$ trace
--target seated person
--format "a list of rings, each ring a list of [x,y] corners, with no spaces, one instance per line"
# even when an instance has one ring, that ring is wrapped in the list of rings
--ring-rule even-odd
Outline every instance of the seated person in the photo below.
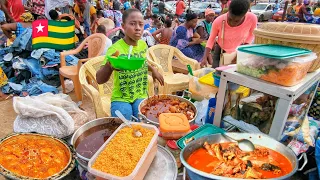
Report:
[[[188,57],[197,60],[199,63],[202,59],[204,54],[204,48],[201,44],[204,40],[200,38],[199,34],[195,32],[194,28],[196,27],[198,19],[196,14],[191,13],[186,15],[186,22],[183,24],[177,27],[174,31],[172,37],[170,41],[170,45],[179,49],[182,53]]]
[[[1,28],[3,32],[7,37],[7,38],[12,39],[12,31],[14,31],[16,35],[16,37],[20,36],[23,32],[24,30],[28,28],[32,28],[32,23],[34,20],[34,18],[32,14],[28,12],[21,14],[20,19],[23,21],[21,22],[11,23],[7,24],[3,24],[1,27]]]
[[[106,54],[108,50],[111,46],[112,45],[112,41],[107,37],[105,38],[107,38],[106,45],[104,51],[101,55],[106,55]],[[101,33],[105,35],[106,35],[107,31],[106,33],[106,27],[103,25],[99,25],[96,30],[96,33]]]
[[[165,22],[165,28],[158,29],[158,30],[152,33],[152,35],[158,43],[163,44],[169,45],[170,41],[173,31],[171,27],[172,23],[173,22],[169,19],[168,18]],[[159,35],[159,39],[158,37]]]
[[[140,69],[131,71],[123,71],[115,69],[110,63],[106,57],[105,60],[96,75],[97,83],[100,84],[106,83],[110,78],[113,73],[113,85],[111,101],[111,113],[112,117],[117,117],[114,111],[118,110],[124,115],[126,119],[131,119],[131,115],[138,117],[139,112],[138,107],[141,101],[145,98],[147,98],[147,94],[148,88],[154,88],[152,87],[148,87],[148,70],[152,72],[152,75],[154,79],[159,81],[162,86],[165,83],[163,78],[156,69],[146,63]],[[133,47],[131,53],[133,57],[141,57],[146,58],[147,45],[141,38],[143,31],[144,23],[143,16],[139,10],[135,9],[129,9],[124,12],[123,17],[123,22],[122,26],[124,30],[125,34],[124,38],[118,41],[110,47],[107,53],[107,56],[128,56],[129,50],[131,45]]]

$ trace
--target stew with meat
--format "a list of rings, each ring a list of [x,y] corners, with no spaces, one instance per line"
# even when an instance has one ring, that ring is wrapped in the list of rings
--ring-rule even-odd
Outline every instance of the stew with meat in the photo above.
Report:
[[[271,149],[255,145],[255,150],[252,152],[245,152],[240,150],[236,143],[232,143],[208,144],[206,141],[202,147],[191,154],[187,161],[191,166],[199,170],[219,176],[248,179],[262,179],[275,178],[283,176],[291,172],[293,168],[290,162],[286,157],[279,153]]]
[[[159,122],[158,118],[161,113],[182,113],[186,115],[188,119],[188,120],[192,120],[194,118],[195,114],[194,110],[192,108],[188,103],[184,102],[179,101],[181,100],[175,99],[167,98],[165,99],[153,100],[149,102],[144,106],[141,109],[141,113],[146,116],[149,120],[151,120],[155,122]]]
[[[70,158],[70,153],[66,146],[53,138],[35,135],[19,135],[10,138],[1,143],[0,148],[0,164],[6,169],[16,174],[29,177],[35,178],[39,178],[43,179],[58,173],[67,166]]]

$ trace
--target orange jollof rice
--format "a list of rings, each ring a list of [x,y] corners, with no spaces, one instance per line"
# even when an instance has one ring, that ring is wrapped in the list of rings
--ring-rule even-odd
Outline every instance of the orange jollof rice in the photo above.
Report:
[[[133,137],[133,128],[125,127],[118,132],[114,137],[107,145],[105,149],[100,153],[96,160],[93,164],[92,168],[96,169],[109,174],[122,177],[127,176],[132,173],[138,162],[148,146],[155,132],[154,130],[145,129],[140,126],[133,125],[133,127],[141,132],[143,136],[141,137]]]

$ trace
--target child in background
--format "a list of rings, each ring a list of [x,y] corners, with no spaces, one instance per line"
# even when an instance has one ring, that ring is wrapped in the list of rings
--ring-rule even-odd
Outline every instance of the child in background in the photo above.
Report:
[[[96,76],[97,82],[100,84],[107,82],[112,74],[114,79],[112,92],[111,103],[111,113],[112,117],[116,117],[115,111],[118,110],[128,119],[131,119],[131,115],[137,117],[139,112],[138,107],[140,103],[143,99],[147,97],[148,85],[148,70],[152,72],[153,78],[159,81],[162,86],[164,84],[164,80],[157,70],[152,67],[146,63],[143,67],[137,70],[129,71],[123,71],[114,69],[111,65],[107,58],[106,58]],[[107,56],[128,56],[130,46],[133,46],[131,54],[132,57],[139,57],[146,58],[147,45],[141,38],[143,31],[144,23],[143,16],[139,10],[135,9],[130,9],[125,11],[123,15],[123,21],[122,26],[125,32],[125,37],[114,44],[110,47],[107,53]]]
[[[164,28],[159,29],[153,33],[152,34],[156,41],[160,43],[160,44],[164,44],[169,45],[170,41],[173,31],[171,27],[172,23],[173,22],[169,19],[165,20],[165,28]],[[158,39],[158,35],[160,36]]]
[[[106,55],[106,54],[108,50],[111,46],[112,45],[112,41],[106,36],[107,31],[105,26],[103,25],[99,25],[96,30],[96,33],[101,33],[105,35],[107,39],[106,41],[106,45],[104,51],[101,55]]]

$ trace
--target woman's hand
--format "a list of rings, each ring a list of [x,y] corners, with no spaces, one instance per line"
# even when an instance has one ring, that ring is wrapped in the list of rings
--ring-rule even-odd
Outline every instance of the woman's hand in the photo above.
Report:
[[[164,86],[164,79],[162,75],[156,70],[155,69],[152,71],[152,75],[153,79],[158,80],[160,84],[160,85]]]
[[[203,58],[200,64],[200,67],[206,67],[208,63],[208,61],[206,56],[203,56]]]

